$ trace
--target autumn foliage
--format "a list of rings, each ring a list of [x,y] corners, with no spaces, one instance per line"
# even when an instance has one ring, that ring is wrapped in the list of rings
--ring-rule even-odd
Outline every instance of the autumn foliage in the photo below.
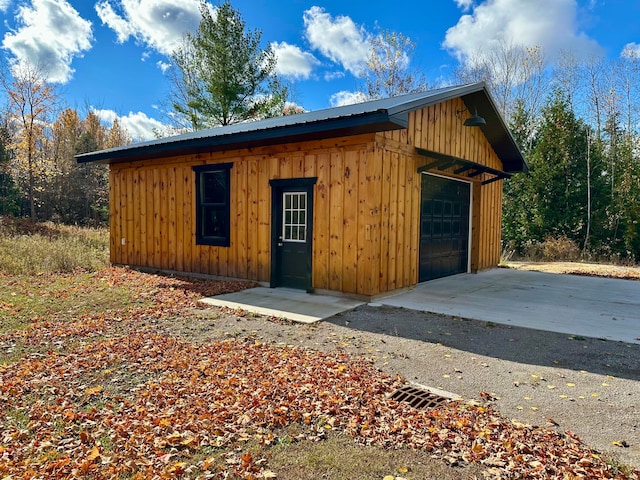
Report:
[[[521,424],[505,419],[488,405],[453,402],[435,409],[419,410],[389,398],[389,394],[405,382],[377,371],[369,361],[339,353],[321,353],[310,349],[269,345],[253,340],[230,339],[226,341],[194,343],[160,332],[153,326],[158,318],[191,317],[196,323],[199,297],[247,287],[245,283],[184,280],[112,268],[91,275],[91,287],[128,288],[142,301],[76,316],[57,313],[33,318],[27,329],[0,334],[0,355],[18,347],[25,352],[16,362],[0,364],[0,478],[247,478],[278,478],[268,465],[268,447],[276,443],[282,426],[301,425],[301,437],[320,441],[330,431],[347,434],[363,445],[418,448],[451,464],[482,463],[488,478],[622,478],[594,451],[573,435]],[[12,307],[0,303],[0,314],[9,316]],[[246,448],[249,441],[259,446],[257,453]],[[10,287],[19,290],[28,286],[16,282]],[[640,478],[639,470],[627,478]]]

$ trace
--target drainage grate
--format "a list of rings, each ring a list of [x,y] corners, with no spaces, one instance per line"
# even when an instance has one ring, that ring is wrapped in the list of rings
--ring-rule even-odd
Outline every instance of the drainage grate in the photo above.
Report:
[[[399,402],[405,402],[416,408],[424,409],[437,407],[452,400],[451,398],[444,397],[423,389],[420,389],[410,385],[406,385],[395,391],[390,398],[391,398]]]

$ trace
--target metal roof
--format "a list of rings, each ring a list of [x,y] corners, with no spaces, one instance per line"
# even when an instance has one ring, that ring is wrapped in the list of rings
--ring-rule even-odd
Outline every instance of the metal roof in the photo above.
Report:
[[[214,128],[79,155],[75,157],[79,163],[97,162],[102,163],[117,163],[188,154],[264,146],[399,129],[408,127],[408,113],[455,98],[461,97],[468,109],[484,117],[487,124],[480,127],[501,160],[505,170],[513,172],[527,170],[526,162],[497,109],[485,85],[481,83],[447,87],[428,91],[299,114]]]

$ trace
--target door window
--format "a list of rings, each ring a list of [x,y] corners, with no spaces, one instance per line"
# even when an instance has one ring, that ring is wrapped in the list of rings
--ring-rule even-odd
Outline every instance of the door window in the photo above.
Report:
[[[307,200],[307,192],[285,192],[283,195],[283,233],[282,237],[284,241],[293,242],[306,242],[307,226],[306,210]]]

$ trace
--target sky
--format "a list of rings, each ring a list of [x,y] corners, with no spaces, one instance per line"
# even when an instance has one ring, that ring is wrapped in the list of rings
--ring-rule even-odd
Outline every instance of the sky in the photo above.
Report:
[[[232,5],[242,14],[248,28],[261,30],[263,46],[270,44],[278,56],[277,71],[290,87],[293,101],[307,110],[317,110],[357,101],[361,67],[367,56],[369,39],[385,30],[400,32],[416,44],[411,66],[419,69],[433,86],[452,84],[455,69],[477,54],[505,44],[541,47],[546,59],[551,63],[562,50],[572,50],[577,56],[617,58],[626,48],[640,52],[640,0],[406,0],[401,3],[378,0],[291,0],[285,1],[233,0]],[[94,110],[107,124],[118,118],[136,140],[152,138],[154,130],[164,130],[168,122],[166,102],[170,85],[166,72],[170,62],[170,54],[185,34],[196,29],[200,19],[199,0],[0,0],[0,59],[10,67],[21,61],[40,66],[49,81],[55,83],[67,105],[80,111]]]

